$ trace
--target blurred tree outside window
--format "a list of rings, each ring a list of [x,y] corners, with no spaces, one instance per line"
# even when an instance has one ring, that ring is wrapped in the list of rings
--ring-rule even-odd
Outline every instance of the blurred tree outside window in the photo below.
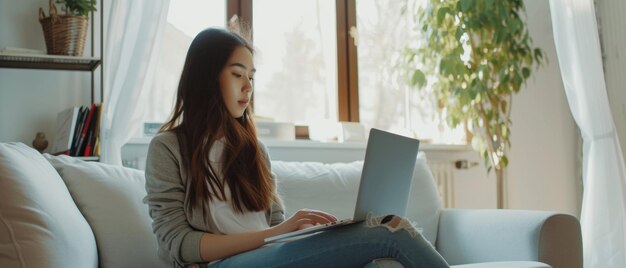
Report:
[[[361,123],[369,127],[375,127],[419,138],[424,142],[429,142],[441,144],[465,144],[465,133],[462,127],[450,129],[438,114],[437,107],[427,95],[427,90],[422,91],[414,90],[410,84],[410,77],[406,77],[406,70],[411,69],[403,60],[405,47],[418,46],[420,39],[420,32],[412,29],[420,26],[415,25],[413,17],[418,10],[407,10],[403,13],[403,8],[416,8],[427,3],[421,0],[356,0],[356,8],[358,39],[359,114]]]

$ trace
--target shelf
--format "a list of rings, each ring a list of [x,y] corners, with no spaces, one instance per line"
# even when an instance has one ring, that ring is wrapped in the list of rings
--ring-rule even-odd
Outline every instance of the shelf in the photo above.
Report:
[[[0,68],[11,68],[34,69],[63,70],[78,71],[92,71],[100,65],[101,61],[99,58],[89,57],[61,56],[57,55],[21,54],[12,54],[0,53]]]

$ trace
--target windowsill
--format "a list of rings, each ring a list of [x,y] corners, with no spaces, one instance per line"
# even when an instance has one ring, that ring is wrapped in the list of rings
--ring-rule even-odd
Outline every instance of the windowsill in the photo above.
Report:
[[[272,140],[262,140],[265,145],[269,147],[280,148],[309,148],[332,149],[364,149],[366,146],[366,142],[338,142],[334,141],[324,142],[308,140],[296,140],[292,141]],[[468,145],[440,144],[424,144],[420,144],[420,150],[425,151],[465,151],[472,150],[472,146]],[[152,137],[143,137],[141,138],[133,138],[126,144],[133,145],[149,144]]]

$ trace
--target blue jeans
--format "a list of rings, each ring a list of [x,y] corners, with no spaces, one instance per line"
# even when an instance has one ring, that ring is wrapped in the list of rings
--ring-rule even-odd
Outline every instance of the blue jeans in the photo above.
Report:
[[[224,259],[210,265],[209,267],[352,267],[377,266],[370,263],[374,260],[382,258],[391,258],[398,262],[405,267],[427,267],[431,268],[444,267],[450,267],[447,263],[423,236],[416,232],[410,233],[403,229],[392,232],[384,226],[367,227],[365,222],[362,222],[332,229],[300,239],[288,242],[272,244]]]

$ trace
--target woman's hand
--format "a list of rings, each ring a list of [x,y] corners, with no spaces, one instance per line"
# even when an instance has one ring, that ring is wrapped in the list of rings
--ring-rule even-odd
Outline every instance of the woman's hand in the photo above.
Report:
[[[338,220],[334,215],[321,211],[317,210],[305,209],[301,209],[295,213],[289,218],[280,224],[272,228],[274,232],[272,235],[277,235],[281,234],[311,227],[320,224],[324,224],[334,222]]]

